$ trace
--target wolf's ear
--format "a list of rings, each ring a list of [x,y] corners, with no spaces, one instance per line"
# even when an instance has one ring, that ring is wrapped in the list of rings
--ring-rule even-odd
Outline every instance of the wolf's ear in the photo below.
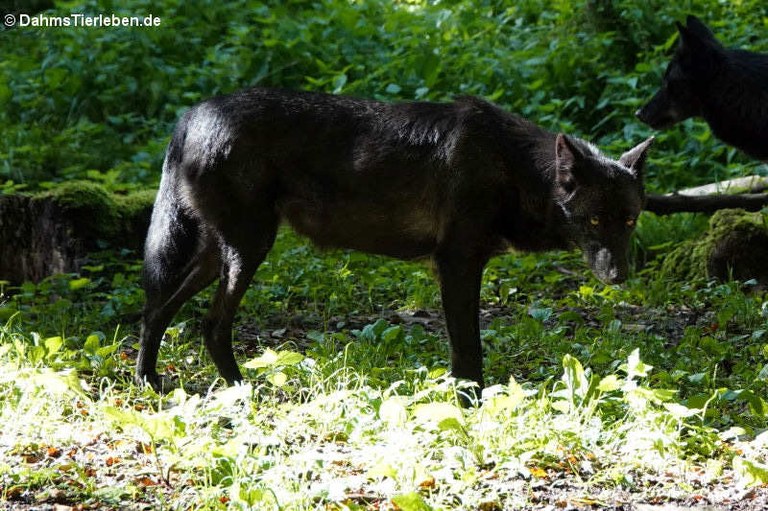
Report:
[[[681,49],[721,48],[721,45],[712,32],[702,21],[693,15],[689,15],[686,20],[686,24],[684,27],[681,23],[675,22],[680,35],[680,45]]]
[[[556,137],[555,144],[556,182],[570,192],[575,186],[575,169],[577,162],[584,158],[583,150],[568,136],[560,132]]]
[[[625,153],[620,157],[619,162],[626,167],[637,177],[641,177],[646,159],[647,151],[654,141],[654,137],[650,137]]]

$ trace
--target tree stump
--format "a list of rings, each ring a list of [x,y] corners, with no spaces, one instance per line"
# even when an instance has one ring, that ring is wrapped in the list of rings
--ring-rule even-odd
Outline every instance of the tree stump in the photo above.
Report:
[[[737,209],[718,210],[710,219],[708,231],[701,238],[689,240],[681,244],[667,255],[661,267],[662,275],[671,279],[687,281],[704,278],[712,278],[724,281],[733,279],[743,281],[754,280],[764,289],[768,284],[768,216],[761,212],[748,212]]]
[[[88,182],[69,182],[50,191],[33,194],[0,195],[0,279],[16,284],[26,280],[37,281],[52,274],[78,271],[86,261],[90,252],[106,249],[128,249],[137,251],[141,249],[149,223],[155,191],[142,191],[124,195],[110,194],[99,185]]]

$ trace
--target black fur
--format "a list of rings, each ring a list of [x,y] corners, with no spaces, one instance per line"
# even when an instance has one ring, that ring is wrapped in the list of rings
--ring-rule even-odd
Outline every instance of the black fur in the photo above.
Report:
[[[649,102],[637,112],[638,119],[656,129],[663,129],[690,117],[702,117],[719,139],[742,150],[754,158],[768,161],[768,55],[741,50],[725,49],[707,27],[696,17],[688,15],[686,27],[678,23],[679,43],[675,55],[666,70],[661,88]]]
[[[236,308],[253,275],[271,247],[281,219],[320,246],[343,247],[405,259],[432,258],[439,277],[452,354],[453,375],[483,383],[478,317],[481,273],[489,258],[511,246],[524,250],[542,250],[580,246],[597,277],[612,283],[626,279],[628,239],[644,201],[641,169],[650,139],[625,154],[619,162],[609,160],[588,144],[568,136],[552,134],[481,99],[465,97],[448,104],[418,102],[397,104],[311,93],[252,89],[200,103],[181,117],[169,146],[145,251],[146,302],[136,376],[157,388],[163,387],[155,367],[161,338],[173,316],[185,301],[219,277],[220,283],[203,326],[206,346],[221,375],[229,384],[242,379],[232,351],[230,331]]]

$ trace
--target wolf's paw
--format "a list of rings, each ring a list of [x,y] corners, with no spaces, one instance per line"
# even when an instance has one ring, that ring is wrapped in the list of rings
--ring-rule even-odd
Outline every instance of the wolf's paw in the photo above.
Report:
[[[137,386],[143,388],[147,386],[151,387],[156,392],[160,394],[167,394],[176,388],[176,384],[168,377],[164,375],[159,375],[155,373],[155,374],[136,375],[134,379]]]

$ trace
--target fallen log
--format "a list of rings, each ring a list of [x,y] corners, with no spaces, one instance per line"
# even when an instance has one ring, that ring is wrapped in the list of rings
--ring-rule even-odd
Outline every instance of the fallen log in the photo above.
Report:
[[[645,210],[660,215],[665,215],[682,212],[696,212],[710,214],[722,209],[741,209],[754,212],[768,206],[768,193],[752,193],[748,194],[722,194],[706,196],[692,196],[679,194],[667,195],[648,195]]]
[[[658,215],[664,215],[682,212],[694,212],[710,214],[722,209],[742,209],[746,211],[758,211],[768,205],[768,193],[755,193],[768,189],[768,178],[761,176],[747,176],[691,188],[664,195],[648,195],[645,209]]]

